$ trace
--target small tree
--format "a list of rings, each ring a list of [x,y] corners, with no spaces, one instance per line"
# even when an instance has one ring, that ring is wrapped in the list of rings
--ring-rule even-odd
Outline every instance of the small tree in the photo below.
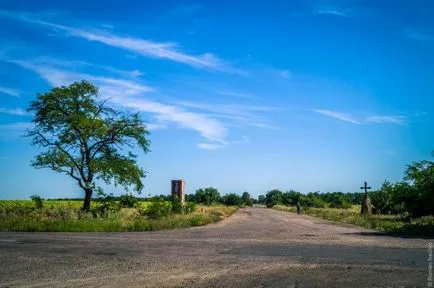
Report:
[[[212,187],[207,187],[209,188],[203,188],[196,190],[195,197],[194,196],[196,203],[199,203],[207,205],[211,205],[220,201],[220,195],[217,189]]]
[[[249,193],[247,192],[243,192],[242,196],[241,196],[243,204],[248,206],[252,206],[253,205],[253,201]]]
[[[35,128],[29,131],[27,136],[33,138],[33,144],[46,149],[37,156],[31,165],[37,168],[49,168],[57,172],[65,174],[73,178],[84,191],[84,196],[83,210],[89,210],[96,179],[101,179],[108,184],[112,183],[123,186],[127,190],[132,185],[138,193],[143,187],[142,179],[145,175],[145,171],[137,166],[136,155],[129,151],[125,151],[124,148],[135,148],[135,142],[145,153],[149,151],[148,131],[138,114],[128,115],[115,110],[106,105],[106,101],[98,100],[98,88],[86,81],[75,82],[69,86],[57,87],[46,93],[37,95],[37,99],[32,102],[28,111],[36,113],[33,120]]]
[[[279,204],[282,204],[282,193],[280,190],[276,189],[267,192],[265,200],[266,206],[269,208]]]
[[[130,194],[124,194],[120,196],[119,197],[119,203],[121,207],[126,208],[135,208],[139,201],[138,200],[134,195]]]
[[[223,204],[230,206],[239,206],[243,204],[243,202],[242,198],[238,195],[234,193],[229,193],[222,197],[222,200]]]
[[[42,209],[44,205],[43,199],[38,195],[33,195],[30,197],[33,202],[34,202],[36,210],[37,209]]]

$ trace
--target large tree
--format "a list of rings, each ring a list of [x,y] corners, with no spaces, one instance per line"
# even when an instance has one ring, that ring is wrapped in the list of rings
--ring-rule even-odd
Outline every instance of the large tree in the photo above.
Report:
[[[405,180],[412,184],[412,189],[401,189],[401,200],[405,202],[411,215],[417,217],[427,215],[434,215],[434,161],[424,160],[421,161],[417,161],[407,166],[405,173]],[[434,150],[431,155],[434,157]]]
[[[90,210],[90,203],[95,185],[95,180],[100,179],[109,184],[119,185],[128,190],[131,187],[140,192],[143,187],[142,180],[145,176],[145,171],[137,165],[137,155],[132,152],[136,147],[148,153],[150,143],[147,137],[148,131],[138,114],[128,114],[117,111],[107,105],[106,100],[101,100],[98,95],[98,88],[86,81],[75,82],[68,86],[57,87],[46,93],[38,95],[27,110],[35,115],[33,121],[36,127],[28,132],[27,136],[33,138],[33,144],[43,148],[41,153],[36,156],[31,165],[37,168],[49,168],[57,172],[65,174],[73,178],[84,191],[84,197],[83,210]]]

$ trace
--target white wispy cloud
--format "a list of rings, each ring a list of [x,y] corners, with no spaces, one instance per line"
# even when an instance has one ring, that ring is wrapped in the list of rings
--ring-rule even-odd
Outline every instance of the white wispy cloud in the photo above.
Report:
[[[227,146],[227,145],[222,144],[208,143],[198,143],[197,146],[199,148],[209,150],[215,150],[223,148]]]
[[[226,126],[222,122],[203,113],[185,111],[182,107],[166,104],[151,100],[142,98],[145,93],[155,92],[155,89],[144,85],[133,79],[128,80],[124,79],[117,79],[100,76],[91,75],[63,70],[30,61],[9,60],[13,63],[35,72],[53,86],[69,85],[73,82],[85,79],[91,81],[99,88],[101,95],[105,98],[110,98],[111,103],[129,109],[152,114],[156,122],[148,125],[148,128],[153,130],[166,128],[168,124],[173,124],[178,127],[195,130],[205,139],[209,141],[213,144],[228,145],[226,139],[228,132]]]
[[[339,120],[347,122],[354,124],[362,124],[358,121],[352,116],[348,114],[334,111],[318,109],[313,109],[312,111],[323,115],[338,119]]]
[[[52,63],[42,63],[41,61],[23,60],[8,60],[8,62],[16,64],[33,71],[53,86],[59,86],[68,85],[75,81],[83,80],[87,80],[92,82],[96,85],[100,87],[100,92],[110,97],[117,97],[139,95],[142,93],[154,92],[155,89],[139,82],[101,76],[97,76],[81,73],[62,70],[52,66]]]
[[[10,96],[19,97],[20,97],[20,94],[18,90],[6,87],[0,86],[0,94],[6,94]]]
[[[23,116],[32,115],[29,113],[25,110],[21,108],[10,108],[12,109],[4,108],[0,108],[0,113],[8,114],[13,115],[19,116]]]
[[[386,116],[369,116],[365,119],[367,123],[388,123],[402,125],[406,124],[407,120],[407,117],[400,115],[388,115],[390,116],[384,115]]]
[[[423,42],[427,42],[432,41],[434,40],[434,34],[419,30],[412,27],[406,27],[408,28],[404,29],[404,36],[408,38]]]
[[[280,112],[284,110],[279,107],[260,105],[217,105],[193,102],[185,101],[178,101],[174,103],[184,107],[196,109],[200,111],[207,112],[211,112],[210,116],[221,119],[230,120],[229,126],[236,127],[248,126],[266,129],[271,129],[275,131],[276,127],[267,123],[262,119],[261,115],[265,113]]]
[[[115,27],[113,25],[109,24],[100,24],[101,27],[109,29],[114,29]]]
[[[189,128],[199,132],[202,137],[208,140],[222,144],[227,144],[226,138],[227,134],[227,129],[223,123],[204,114],[185,111],[181,108],[173,105],[169,105],[149,100],[137,99],[131,99],[127,100],[122,100],[119,104],[125,107],[144,112],[156,113],[155,118],[161,123],[165,123],[170,122],[175,123],[181,127],[185,128]]]
[[[346,113],[320,109],[313,109],[312,111],[323,115],[354,124],[389,124],[404,125],[408,122],[408,117],[401,115],[384,115],[362,116],[358,116]]]
[[[68,35],[88,40],[102,43],[106,45],[122,49],[147,57],[165,59],[189,65],[194,67],[232,73],[243,74],[244,71],[232,67],[226,62],[220,59],[212,53],[206,53],[198,55],[187,54],[180,49],[178,44],[170,42],[164,42],[162,43],[130,36],[125,36],[98,30],[99,29],[83,29],[59,24],[41,20],[31,15],[22,13],[17,13],[6,11],[0,11],[0,16],[9,17],[18,20],[41,25],[52,28],[56,31],[65,31]]]
[[[167,125],[160,123],[147,123],[146,126],[149,131],[153,131],[167,129],[168,127]]]
[[[218,92],[218,94],[226,96],[228,96],[240,98],[254,98],[254,95],[247,93],[238,92],[230,91],[220,91],[222,92]]]
[[[340,7],[330,6],[315,6],[313,10],[313,14],[316,15],[327,15],[341,17],[349,17],[350,15],[351,10],[349,9],[345,9]]]
[[[14,138],[18,137],[23,136],[26,134],[26,130],[34,127],[34,124],[29,122],[14,122],[16,123],[0,124],[0,137],[5,138]]]
[[[280,77],[285,79],[290,80],[292,77],[292,75],[290,71],[288,70],[282,70],[284,71],[280,71],[279,74]]]

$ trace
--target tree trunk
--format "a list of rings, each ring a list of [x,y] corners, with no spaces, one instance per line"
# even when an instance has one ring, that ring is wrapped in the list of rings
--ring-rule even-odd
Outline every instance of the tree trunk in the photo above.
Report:
[[[89,211],[90,209],[90,204],[93,191],[93,189],[91,188],[86,188],[85,191],[85,197],[83,205],[83,210],[85,211]]]

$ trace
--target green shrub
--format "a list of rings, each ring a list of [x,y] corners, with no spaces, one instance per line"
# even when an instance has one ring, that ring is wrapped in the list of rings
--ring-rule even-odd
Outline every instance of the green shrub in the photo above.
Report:
[[[153,202],[145,209],[141,213],[142,215],[146,215],[150,218],[159,218],[168,216],[172,210],[172,203],[168,201],[164,201],[163,199],[159,199],[159,200]]]
[[[100,190],[97,190],[98,199],[97,199],[95,207],[90,210],[91,212],[94,216],[96,218],[98,217],[107,218],[111,215],[115,214],[120,211],[121,207],[120,207],[119,203],[116,202],[112,194],[106,194],[101,190],[103,189],[98,189]]]
[[[36,209],[43,209],[44,204],[43,199],[39,196],[37,195],[33,195],[30,197],[34,204]]]
[[[230,206],[239,206],[243,204],[243,202],[242,198],[238,195],[234,193],[230,193],[222,197],[222,200],[223,204]]]
[[[192,202],[187,202],[184,206],[184,212],[187,213],[191,213],[195,211],[196,209],[196,203]]]
[[[119,197],[119,203],[122,208],[135,208],[138,202],[138,199],[134,196],[131,194],[124,194]]]
[[[265,197],[265,202],[267,207],[270,208],[276,205],[282,204],[282,192],[279,190],[275,189],[268,192],[267,193]]]
[[[301,196],[300,201],[301,206],[304,207],[321,208],[325,208],[327,205],[327,203],[319,197],[311,194],[307,196]]]
[[[171,210],[173,213],[180,214],[184,212],[183,205],[183,204],[179,196],[178,195],[174,195],[171,202],[172,205]]]

